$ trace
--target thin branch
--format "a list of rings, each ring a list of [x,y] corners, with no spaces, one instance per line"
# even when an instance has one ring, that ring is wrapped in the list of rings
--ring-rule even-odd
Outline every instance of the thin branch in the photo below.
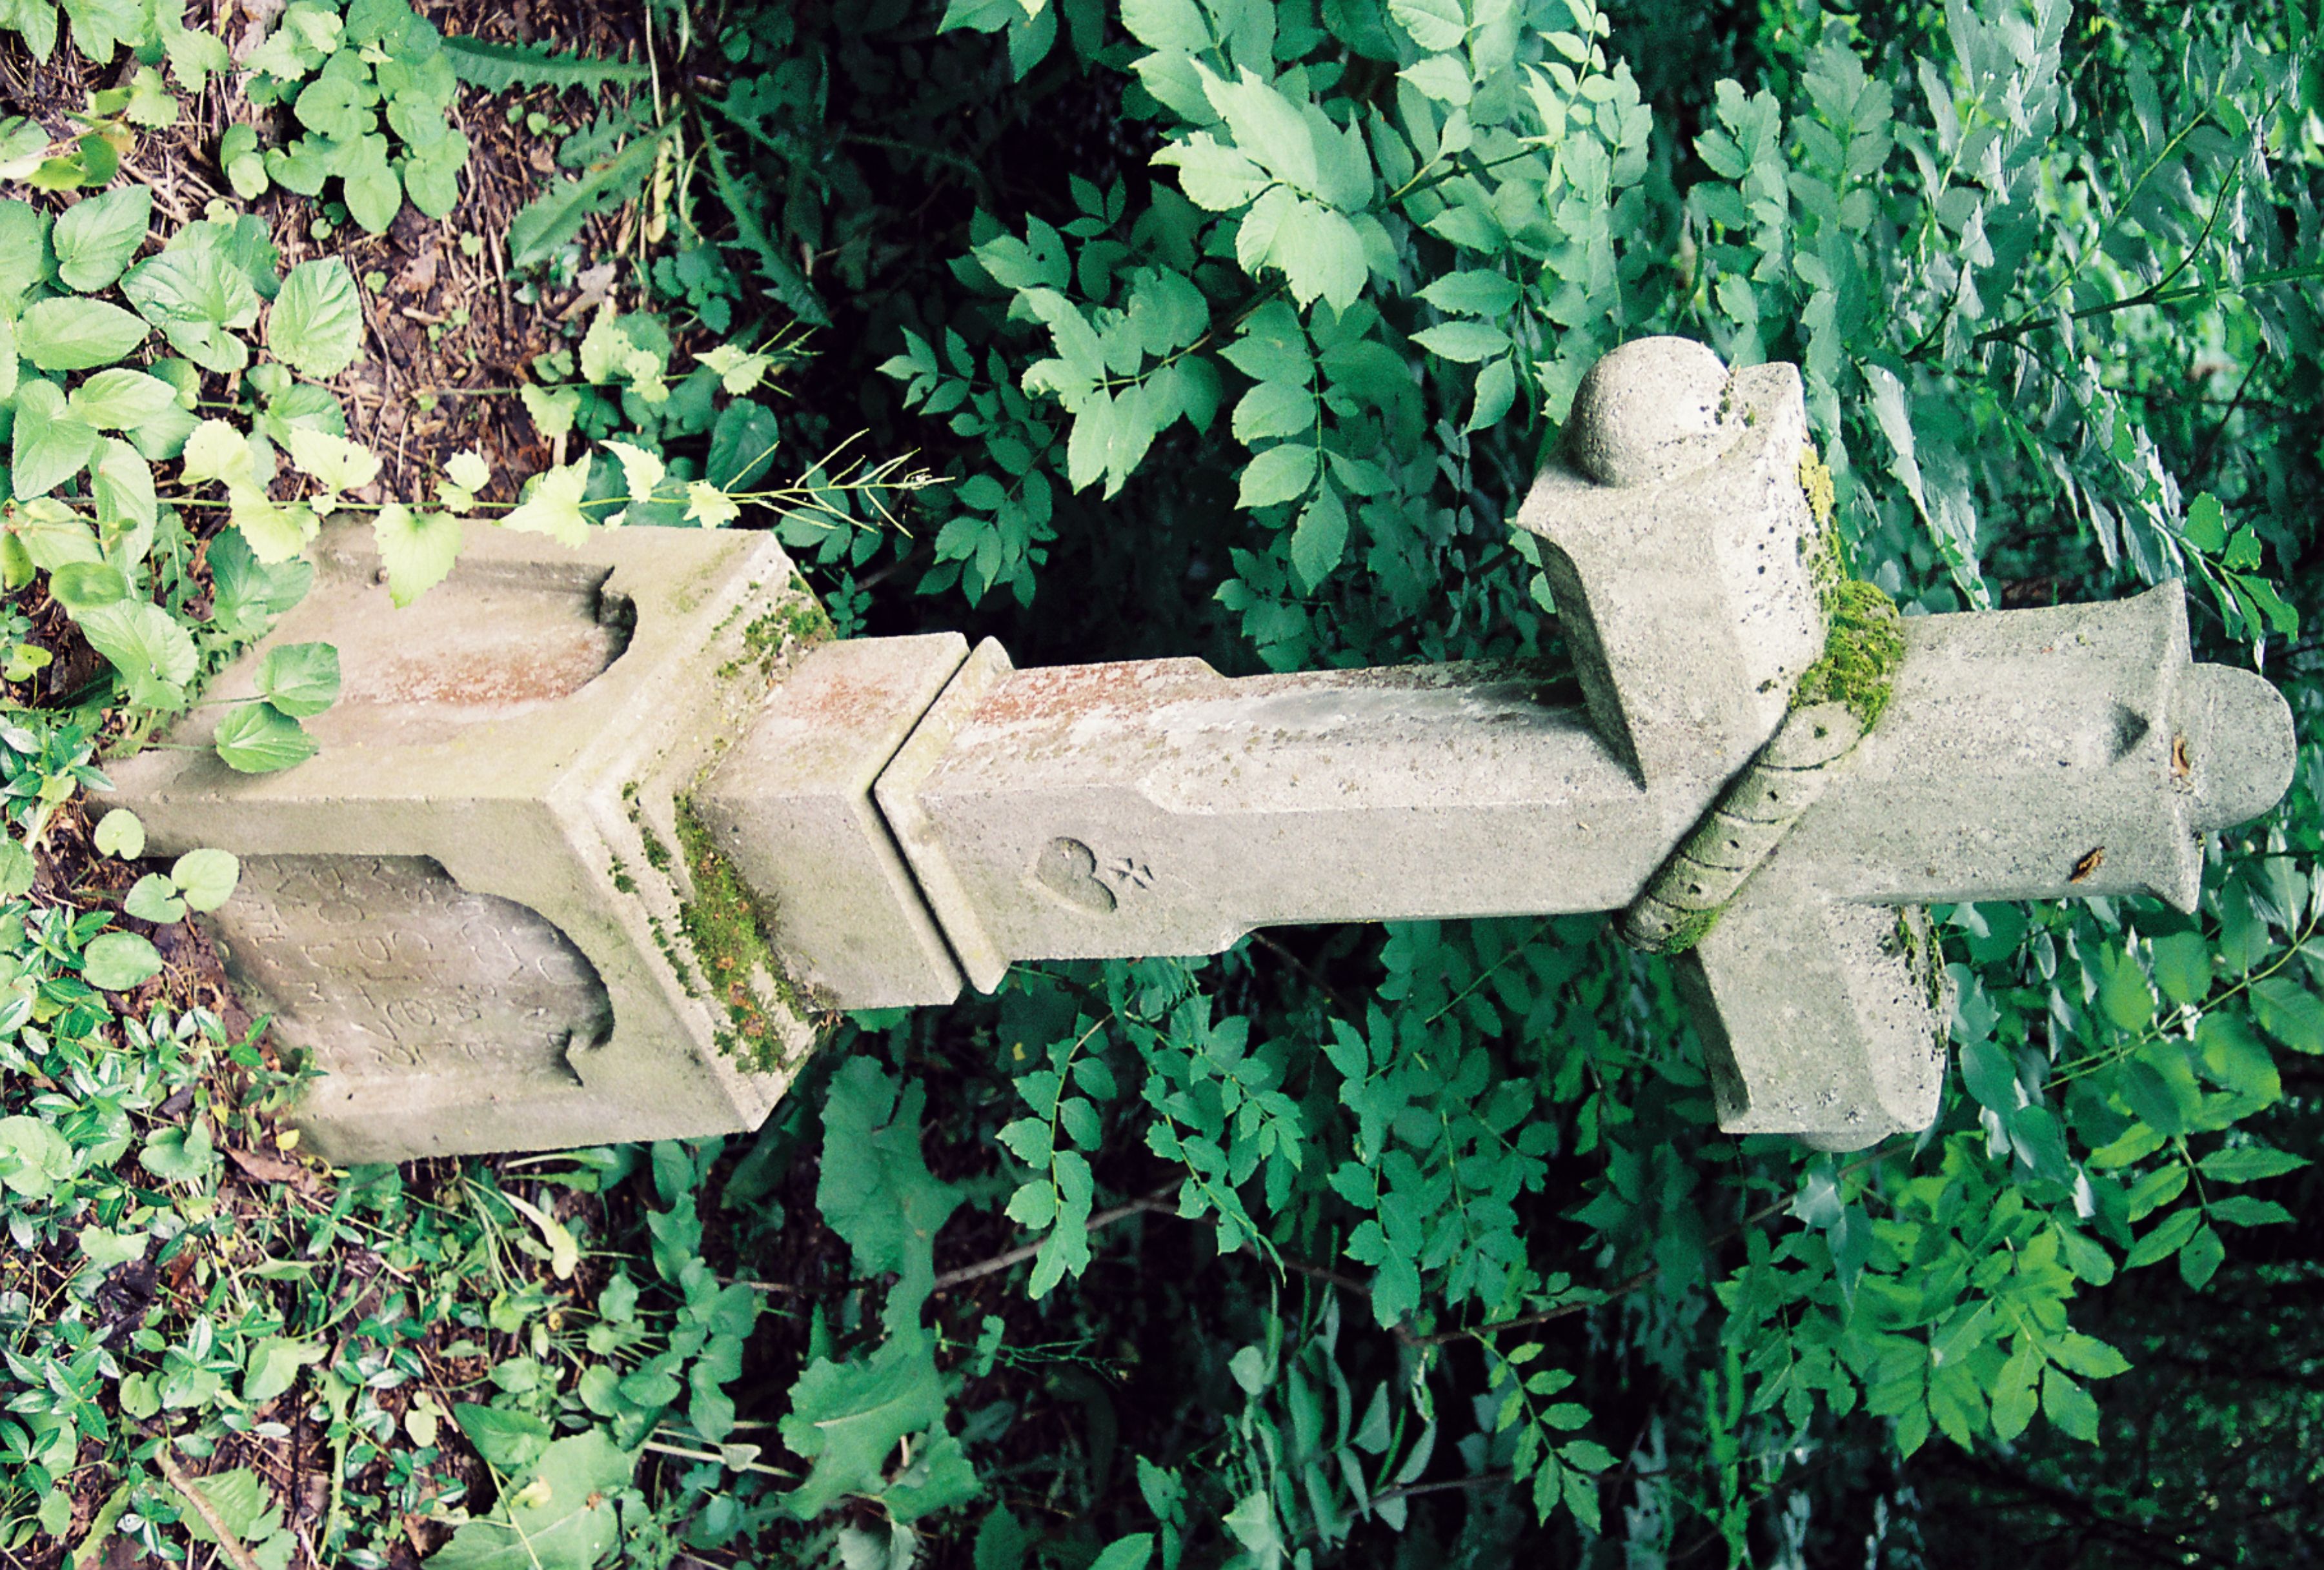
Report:
[[[175,1460],[171,1441],[165,1436],[153,1459],[168,1482],[191,1505],[213,1536],[219,1550],[241,1570],[262,1570],[252,1553],[229,1528],[210,1503]]]
[[[983,1261],[939,1274],[935,1279],[931,1292],[945,1292],[1034,1258],[1043,1244],[1038,1242],[1015,1248]],[[1086,1232],[1095,1232],[1134,1214],[1169,1209],[1168,1197],[1176,1189],[1175,1185],[1092,1215],[1085,1225]]]

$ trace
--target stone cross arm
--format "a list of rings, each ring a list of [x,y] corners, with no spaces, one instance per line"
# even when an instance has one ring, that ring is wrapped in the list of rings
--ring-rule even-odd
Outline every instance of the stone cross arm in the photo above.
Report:
[[[2266,810],[2290,781],[2292,735],[2282,698],[2251,673],[2191,663],[2178,585],[2117,604],[1904,619],[1888,705],[1868,731],[1845,704],[1793,702],[1825,648],[1831,573],[1800,476],[1807,441],[1797,375],[1783,365],[1728,372],[1699,346],[1649,338],[1618,351],[1584,380],[1563,456],[1541,476],[1518,520],[1539,539],[1573,664],[1489,663],[1228,679],[1189,659],[1018,671],[999,646],[944,635],[837,642],[771,537],[652,530],[597,531],[577,552],[480,526],[451,577],[410,611],[390,612],[366,535],[327,530],[314,591],[273,637],[340,646],[344,695],[313,726],[323,752],[283,775],[237,776],[202,752],[150,753],[116,771],[159,851],[215,844],[244,858],[244,887],[213,919],[235,975],[326,1072],[300,1113],[318,1149],[340,1160],[692,1135],[754,1126],[781,1094],[829,1011],[944,1002],[1028,959],[1213,952],[1270,923],[1620,910],[1635,940],[1672,950],[1710,1056],[1722,1125],[1852,1147],[1933,1117],[1950,1004],[1923,901],[2150,892],[2186,907],[2200,891],[2200,835]],[[221,677],[221,697],[250,691],[256,652]]]

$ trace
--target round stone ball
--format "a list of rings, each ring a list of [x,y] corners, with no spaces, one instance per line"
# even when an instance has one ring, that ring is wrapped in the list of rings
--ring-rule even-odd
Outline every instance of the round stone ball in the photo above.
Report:
[[[1628,487],[1664,483],[1715,461],[1733,438],[1732,423],[1720,417],[1729,381],[1729,370],[1714,350],[1687,338],[1662,336],[1636,339],[1609,352],[1585,374],[1576,392],[1564,436],[1570,458],[1585,474],[1603,485]]]

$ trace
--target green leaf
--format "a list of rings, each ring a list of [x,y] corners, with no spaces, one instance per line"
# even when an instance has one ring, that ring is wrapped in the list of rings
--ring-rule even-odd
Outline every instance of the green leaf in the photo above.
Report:
[[[129,703],[161,711],[175,711],[185,704],[184,684],[193,679],[199,662],[189,632],[160,606],[142,600],[99,606],[78,614],[75,619],[90,645],[114,666],[124,681]]]
[[[504,1492],[489,1517],[460,1526],[452,1541],[424,1562],[430,1570],[591,1570],[613,1554],[620,1541],[617,1496],[632,1484],[639,1452],[618,1449],[601,1428],[550,1442],[528,1480]]]
[[[2248,1226],[2291,1224],[2294,1219],[2290,1212],[2276,1203],[2238,1195],[2212,1200],[2206,1208],[2210,1217],[2216,1223]]]
[[[78,202],[57,217],[51,234],[60,277],[67,286],[84,294],[100,290],[115,282],[146,237],[152,208],[152,189],[143,185],[128,185]]]
[[[269,313],[266,327],[266,346],[271,353],[302,375],[322,380],[336,376],[353,364],[360,350],[364,324],[355,278],[344,261],[335,257],[302,263],[290,269]]]
[[[1272,182],[1272,178],[1256,161],[1237,148],[1220,143],[1207,133],[1197,133],[1184,142],[1168,145],[1153,156],[1154,164],[1177,167],[1182,190],[1196,206],[1213,212],[1231,212],[1256,199]]]
[[[296,424],[284,432],[292,465],[332,493],[365,487],[378,477],[383,461],[365,447],[324,429]]]
[[[323,1341],[275,1335],[261,1337],[251,1349],[245,1361],[242,1399],[254,1409],[291,1390],[300,1369],[324,1362],[328,1354],[328,1346]]]
[[[31,1115],[19,1114],[0,1118],[0,1183],[15,1194],[30,1199],[44,1198],[57,1183],[70,1175],[75,1162],[71,1146],[46,1122]]]
[[[2262,1026],[2287,1046],[2306,1054],[2324,1053],[2324,1001],[2286,975],[2275,974],[2253,982],[2250,990],[2255,1016]]]
[[[2183,932],[2152,938],[2150,951],[2155,981],[2172,1002],[2185,1005],[2199,1002],[2208,996],[2213,979],[2213,956],[2210,943],[2199,932]]]
[[[917,1081],[899,1085],[866,1057],[852,1058],[833,1078],[823,1113],[824,1144],[816,1202],[826,1224],[850,1245],[859,1275],[899,1274],[900,1279],[890,1291],[889,1319],[892,1334],[899,1325],[917,1325],[920,1305],[934,1284],[933,1240],[964,1197],[960,1190],[932,1177],[921,1153],[921,1116],[925,1092]]]
[[[641,189],[655,162],[659,136],[641,136],[629,143],[612,161],[576,181],[560,180],[518,213],[508,232],[511,267],[521,269],[535,266],[551,258],[562,245],[576,236],[590,216],[631,199]]]
[[[249,351],[235,333],[256,324],[262,298],[249,273],[222,246],[205,243],[168,250],[136,264],[122,278],[122,291],[144,319],[161,328],[174,350],[205,369],[225,374],[239,373],[247,363]]]
[[[2036,1381],[2043,1362],[2033,1347],[2030,1336],[2020,1334],[2015,1350],[2000,1370],[1991,1397],[1991,1419],[1997,1437],[2006,1443],[2015,1440],[2025,1430],[2037,1409]]]
[[[123,992],[137,986],[161,972],[162,960],[152,943],[138,934],[115,930],[102,934],[89,943],[83,955],[82,975],[88,984],[106,991]]]
[[[1124,0],[1120,9],[1123,27],[1138,41],[1155,50],[1180,50],[1197,53],[1212,47],[1213,39],[1194,0]],[[1118,1566],[1106,1565],[1103,1570],[1120,1570]]]
[[[1140,1533],[1118,1538],[1107,1547],[1090,1565],[1089,1570],[1146,1570],[1150,1562],[1154,1541],[1153,1534]]]
[[[2234,1184],[2255,1181],[2280,1176],[2310,1165],[2308,1159],[2257,1144],[2248,1144],[2217,1150],[2203,1159],[2199,1165],[2203,1176],[2215,1181]]]
[[[1507,414],[1514,402],[1517,386],[1516,372],[1512,358],[1505,357],[1489,363],[1478,375],[1471,413],[1464,428],[1467,432],[1485,429],[1498,424]]]
[[[122,368],[105,369],[88,378],[67,397],[66,415],[100,430],[127,429],[147,423],[177,405],[176,391],[167,383],[142,371]]]
[[[2217,497],[2209,492],[2202,492],[2194,496],[2188,505],[2182,531],[2189,544],[2206,553],[2218,554],[2226,545],[2227,538],[2222,508]]]
[[[1434,53],[1456,50],[1466,41],[1467,21],[1459,0],[1388,0],[1388,14],[1423,50]]]
[[[284,714],[301,718],[324,712],[337,700],[342,684],[338,651],[332,644],[317,642],[274,646],[267,651],[259,662],[255,678],[256,692]]]
[[[372,132],[362,136],[342,168],[342,189],[348,211],[367,233],[383,235],[392,223],[404,196],[400,178],[390,162],[385,136]]]
[[[238,882],[240,867],[237,857],[222,849],[200,847],[182,854],[172,865],[170,877],[191,910],[207,912],[217,909],[229,899]]]
[[[526,499],[500,520],[501,527],[517,531],[543,533],[569,547],[578,547],[586,541],[588,519],[582,507],[592,459],[586,452],[570,465],[550,468],[539,476]]]
[[[783,1442],[796,1454],[812,1462],[812,1471],[799,1488],[782,1497],[785,1506],[799,1519],[811,1519],[846,1494],[876,1495],[881,1490],[883,1465],[905,1436],[939,1423],[945,1413],[945,1389],[924,1334],[891,1337],[867,1359],[839,1362],[818,1357],[789,1390],[790,1409],[779,1425]]]
[[[0,833],[0,898],[14,898],[30,891],[37,880],[38,869],[33,858],[22,841]]]
[[[2124,1262],[2124,1270],[2134,1270],[2151,1265],[2176,1252],[2202,1224],[2202,1214],[2198,1209],[2185,1208],[2173,1213],[2136,1241]]]
[[[25,383],[17,394],[14,425],[11,476],[13,494],[19,502],[42,495],[80,472],[87,465],[102,438],[94,428],[67,416],[67,399],[51,383],[38,379]]]
[[[233,709],[214,733],[214,744],[220,759],[235,771],[246,773],[272,772],[290,768],[313,755],[318,747],[296,720],[264,703],[249,703]]]
[[[1439,324],[1415,334],[1412,341],[1436,356],[1463,364],[1476,363],[1506,351],[1509,346],[1509,338],[1498,328],[1485,322],[1451,321]]]
[[[39,301],[27,309],[16,329],[18,352],[38,367],[49,371],[79,370],[111,365],[131,353],[146,339],[147,326],[130,312],[99,300],[62,297]]]
[[[1302,586],[1312,593],[1339,564],[1344,552],[1348,533],[1348,521],[1345,508],[1333,486],[1326,485],[1318,488],[1309,504],[1301,511],[1291,541],[1291,564]]]
[[[1315,480],[1316,448],[1305,444],[1285,444],[1258,454],[1244,470],[1240,482],[1237,506],[1250,509],[1294,500],[1305,494]]]
[[[443,53],[460,80],[495,94],[512,88],[595,88],[608,84],[645,82],[650,78],[647,63],[613,60],[578,54],[553,52],[535,46],[498,43],[465,36],[448,35],[440,41]]]
[[[134,861],[143,855],[145,843],[145,832],[142,821],[136,814],[125,808],[115,808],[106,812],[97,824],[93,836],[93,844],[99,853]]]
[[[128,583],[120,571],[106,562],[70,562],[56,568],[51,575],[50,589],[53,597],[69,612],[77,612],[118,602],[127,597]]]
[[[2080,1384],[2054,1367],[2045,1370],[2042,1381],[2042,1404],[2044,1414],[2067,1436],[2094,1445],[2098,1440],[2098,1410],[2096,1402]]]
[[[2230,1090],[2270,1103],[2282,1099],[2282,1083],[2268,1049],[2240,1014],[2216,1009],[2204,1016],[2196,1031],[2196,1045],[2203,1072],[2215,1082]]]
[[[374,535],[388,579],[392,601],[399,608],[407,606],[447,575],[456,560],[466,535],[460,519],[447,513],[415,513],[398,502],[383,505],[374,517]]]
[[[2098,1001],[2107,1016],[2121,1030],[2134,1033],[2142,1031],[2153,1020],[2156,1006],[2154,993],[2135,956],[2126,949],[2107,949],[2103,956]]]
[[[2207,1224],[2199,1229],[2181,1251],[2177,1259],[2181,1278],[2190,1289],[2201,1290],[2213,1277],[2225,1257],[2224,1244],[2214,1229]]]
[[[548,1423],[529,1412],[463,1402],[453,1405],[452,1414],[462,1433],[482,1459],[496,1470],[512,1476],[523,1473],[545,1454],[555,1432]]]
[[[139,879],[124,900],[123,908],[125,913],[138,919],[159,924],[169,924],[183,919],[188,909],[170,878],[160,874],[146,874]]]

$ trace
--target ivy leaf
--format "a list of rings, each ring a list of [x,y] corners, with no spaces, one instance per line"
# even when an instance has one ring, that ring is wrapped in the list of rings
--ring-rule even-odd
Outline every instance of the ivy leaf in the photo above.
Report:
[[[666,471],[666,466],[659,456],[624,441],[607,439],[600,445],[613,453],[620,464],[630,500],[634,503],[645,503],[650,501]]]
[[[304,761],[318,750],[315,743],[296,720],[263,703],[248,703],[236,707],[221,722],[213,738],[218,757],[236,771],[254,774],[282,771]]]
[[[60,277],[67,286],[83,294],[103,289],[116,281],[146,236],[152,205],[150,187],[131,184],[78,202],[58,217],[51,233]]]
[[[580,390],[572,387],[549,388],[528,383],[519,385],[520,396],[540,435],[546,441],[552,441],[570,432],[580,407]]]
[[[528,498],[500,520],[501,527],[518,531],[543,533],[569,547],[577,548],[586,541],[588,520],[581,505],[587,484],[592,457],[585,453],[573,464],[547,470],[538,477]]]
[[[389,503],[374,514],[374,540],[387,574],[392,602],[398,609],[408,605],[447,575],[456,560],[466,535],[460,519],[447,513],[416,513],[401,503]]]
[[[320,380],[337,376],[358,357],[363,330],[363,316],[353,274],[343,260],[335,257],[299,263],[287,274],[265,323],[268,351],[302,375]]]
[[[16,328],[17,350],[39,368],[50,371],[79,370],[111,365],[128,355],[145,340],[148,328],[132,313],[100,300],[61,297],[39,301],[26,309]]]

